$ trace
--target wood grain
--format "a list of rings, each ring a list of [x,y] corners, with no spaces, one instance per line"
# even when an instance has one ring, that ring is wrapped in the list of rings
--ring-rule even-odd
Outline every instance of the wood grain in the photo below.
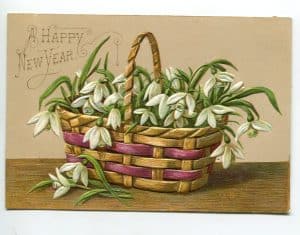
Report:
[[[54,172],[55,167],[60,165],[65,161],[62,159],[8,159],[6,162],[6,205],[7,209],[44,209],[77,210],[146,211],[170,211],[193,212],[232,212],[255,213],[288,213],[289,209],[289,163],[285,162],[269,163],[237,163],[227,170],[223,170],[218,163],[209,179],[208,185],[194,192],[186,194],[166,193],[160,193],[131,189],[134,199],[128,200],[126,205],[122,204],[115,199],[105,198],[95,198],[80,206],[74,206],[74,202],[83,191],[79,190],[74,190],[64,197],[56,200],[52,199],[53,190],[49,188],[45,190],[28,194],[27,192],[34,184],[47,177],[48,172]]]

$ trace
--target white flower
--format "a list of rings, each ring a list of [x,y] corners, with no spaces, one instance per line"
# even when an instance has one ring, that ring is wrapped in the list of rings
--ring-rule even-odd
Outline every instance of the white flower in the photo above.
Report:
[[[190,114],[191,116],[194,111],[196,104],[195,100],[191,94],[184,92],[179,92],[170,96],[167,101],[167,104],[170,105],[177,103],[179,103],[183,104],[185,103],[188,109],[189,116]],[[184,99],[184,103],[182,101]]]
[[[232,86],[229,90],[229,93],[232,93],[237,92],[243,89],[244,88],[244,84],[243,81],[240,81],[238,82]]]
[[[218,72],[212,77],[208,80],[205,82],[203,90],[204,90],[204,94],[207,96],[209,95],[209,91],[214,87],[217,82],[229,83],[233,82],[234,75],[227,72]]]
[[[117,78],[116,76],[112,82],[112,84],[121,83],[125,82],[126,80],[125,76],[123,75],[125,74],[121,74],[117,76]]]
[[[94,102],[97,103],[102,101],[102,99],[108,97],[110,93],[109,92],[108,88],[107,87],[104,83],[98,83],[95,88],[93,98]]]
[[[222,115],[228,113],[233,112],[235,111],[231,108],[221,105],[215,105],[211,106],[202,110],[200,114],[198,116],[196,121],[195,126],[199,126],[202,125],[207,119],[208,124],[212,127],[215,128],[217,124],[215,114],[218,115]]]
[[[116,104],[118,101],[123,99],[123,98],[120,93],[116,92],[112,94],[105,99],[104,104],[106,106],[113,105],[111,104]]]
[[[93,92],[93,101],[96,103],[98,103],[102,101],[102,99],[108,97],[110,93],[107,87],[104,83],[100,83],[100,82],[95,80],[88,83],[81,89],[80,93],[83,94],[87,94]]]
[[[180,101],[176,103],[174,113],[174,119],[176,120],[180,118],[184,113],[185,109],[185,104],[183,100],[180,100]]]
[[[57,178],[59,185],[59,186],[56,190],[53,196],[54,199],[58,198],[64,195],[69,191],[71,187],[70,188],[70,184],[67,178],[66,178],[59,172],[58,168],[56,168],[56,172]]]
[[[50,173],[48,174],[50,178],[52,181],[52,186],[55,190],[56,189],[61,186],[61,183],[58,182],[58,178]]]
[[[269,123],[265,121],[261,120],[254,120],[254,121],[243,123],[238,129],[236,135],[236,140],[238,140],[244,133],[248,132],[250,137],[254,136],[258,133],[256,132],[259,131],[268,132],[272,130],[272,125]]]
[[[94,113],[94,109],[93,108],[89,102],[85,102],[82,108],[82,110],[83,114],[92,115]]]
[[[158,125],[157,120],[154,114],[150,111],[144,108],[141,108],[134,110],[134,114],[136,114],[141,115],[140,122],[141,125],[145,124],[148,120],[149,118],[151,122],[151,123],[155,125]]]
[[[112,144],[111,137],[109,132],[106,128],[102,127],[94,126],[85,133],[83,141],[84,143],[88,141],[91,149],[95,149],[98,146],[103,147],[106,145],[111,146]]]
[[[71,105],[73,108],[78,108],[84,106],[85,103],[88,102],[89,97],[91,96],[88,95],[83,96],[79,97],[72,102]]]
[[[93,91],[98,83],[98,81],[96,80],[89,82],[84,85],[84,86],[80,91],[81,94],[87,94]]]
[[[233,82],[234,76],[233,74],[226,72],[219,72],[215,74],[215,76],[217,80],[217,81],[230,83]]]
[[[164,121],[164,126],[166,127],[172,124],[175,120],[174,115],[174,111],[173,111],[170,113],[169,114]]]
[[[36,124],[34,130],[34,136],[36,136],[38,135],[50,125],[50,127],[55,134],[59,136],[60,130],[60,122],[58,117],[56,113],[54,112],[47,111],[43,111],[33,116],[27,123],[28,124]]]
[[[75,72],[76,77],[79,78],[81,77],[82,72],[83,71],[79,70]]]
[[[192,95],[188,93],[185,98],[185,101],[188,108],[188,114],[191,115],[193,114],[196,104],[195,100]]]
[[[78,108],[82,107],[84,115],[85,114],[91,114],[94,112],[90,109],[92,108],[95,110],[96,110],[99,112],[104,112],[103,105],[103,103],[101,102],[95,103],[92,96],[90,95],[87,95],[79,97],[72,102],[71,105],[74,108]]]
[[[152,81],[148,86],[145,92],[144,97],[144,101],[148,99],[149,100],[155,96],[159,94],[161,94],[161,88],[160,84],[155,81]]]
[[[170,113],[169,114],[164,121],[164,126],[166,127],[172,125],[170,124],[174,124],[175,129],[176,127],[181,128],[188,125],[188,120],[183,116],[177,117],[177,119],[175,119],[175,114],[176,110],[175,110]]]
[[[169,110],[169,105],[168,107],[167,102],[168,96],[165,94],[159,94],[150,99],[146,104],[146,106],[154,106],[159,104],[159,116],[162,120],[165,117]]]
[[[180,89],[180,80],[176,77],[175,70],[173,67],[170,67],[166,69],[166,75],[168,79],[168,80],[172,82],[171,85],[173,88],[177,90]]]
[[[236,158],[243,159],[244,159],[244,155],[241,148],[239,146],[232,144],[227,144],[225,143],[221,145],[216,149],[213,152],[210,156],[212,157],[216,157],[221,156],[222,164],[224,169],[227,169]]]
[[[87,167],[82,164],[83,163],[77,162],[75,163],[66,163],[60,167],[59,171],[62,172],[67,172],[72,171],[72,178],[75,183],[77,183],[79,179],[80,177],[80,179],[83,184],[83,185],[88,186],[88,172]]]
[[[121,114],[119,110],[115,108],[113,108],[110,112],[108,118],[107,124],[108,126],[112,126],[112,127],[115,131],[119,126],[120,128],[121,122]]]

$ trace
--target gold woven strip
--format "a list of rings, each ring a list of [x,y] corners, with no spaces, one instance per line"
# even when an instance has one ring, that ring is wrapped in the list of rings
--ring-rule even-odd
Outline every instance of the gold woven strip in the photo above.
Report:
[[[179,181],[160,181],[142,178],[133,177],[133,186],[140,189],[155,191],[164,192],[183,192],[178,189],[179,185]],[[124,176],[118,173],[109,171],[105,171],[105,175],[107,179],[110,183],[122,185]],[[202,177],[195,180],[191,181],[190,191],[192,191],[196,190],[200,188],[206,184],[208,180],[208,174],[203,174],[203,176]],[[89,169],[89,177],[93,178],[97,178],[97,176],[94,170],[93,169]]]
[[[175,169],[188,170],[187,166],[189,166],[191,161],[191,170],[200,169],[210,164],[214,163],[215,159],[210,157],[202,158],[195,160],[184,160],[165,158],[156,158],[139,156],[131,155],[131,165],[143,167],[153,168],[170,169]],[[80,148],[81,151],[80,154],[86,154],[90,155],[96,159],[103,161],[107,161],[119,163],[123,163],[123,154],[101,151],[93,150],[85,148]],[[74,147],[76,147],[65,143],[65,153],[70,154],[75,154]]]
[[[190,191],[191,185],[191,181],[180,181],[177,188],[177,192],[182,193],[186,193]]]
[[[222,133],[218,132],[211,134],[203,137],[197,138],[196,148],[202,148],[213,145],[214,144],[221,142],[222,138]]]
[[[133,183],[134,187],[141,189],[154,191],[163,192],[176,192],[177,190],[178,181],[169,181],[155,180],[143,178],[135,178]]]
[[[74,118],[75,118],[81,115],[82,114],[76,114],[63,109],[59,107],[58,106],[57,110],[61,118],[62,119],[66,120],[66,121],[71,119]]]
[[[207,184],[209,174],[208,176],[207,172],[206,174],[204,173],[201,178],[199,178],[191,182],[190,192],[191,191],[192,191],[196,190],[200,188],[206,184]]]
[[[152,179],[157,180],[162,180],[163,178],[163,173],[164,173],[163,169],[159,168],[152,168]],[[164,150],[162,147],[154,147],[153,152],[153,158],[158,159],[159,159],[163,158]]]

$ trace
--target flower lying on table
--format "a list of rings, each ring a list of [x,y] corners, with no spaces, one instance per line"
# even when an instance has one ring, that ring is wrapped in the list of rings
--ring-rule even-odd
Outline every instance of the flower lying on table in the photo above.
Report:
[[[56,176],[49,173],[49,177],[50,179],[42,181],[35,185],[29,192],[31,192],[42,189],[51,185],[54,190],[53,199],[56,199],[63,196],[69,192],[73,188],[78,188],[86,191],[75,201],[76,205],[81,204],[85,202],[93,197],[97,196],[108,197],[113,197],[119,200],[128,199],[132,198],[130,192],[117,186],[111,186],[106,179],[103,171],[99,163],[90,156],[88,155],[81,155],[80,157],[84,161],[73,163],[66,163],[59,168],[60,169],[56,168]],[[86,164],[91,163],[95,170],[98,179],[88,179],[88,170]]]
[[[237,70],[232,63],[224,59],[218,59],[201,66],[194,70],[189,67],[187,72],[177,68],[170,67],[160,74],[160,81],[153,79],[151,74],[143,67],[136,66],[133,76],[132,113],[133,111],[132,127],[139,125],[176,128],[201,128],[208,127],[217,128],[223,135],[223,143],[212,153],[210,157],[221,157],[225,169],[237,158],[243,158],[240,137],[247,132],[250,137],[255,137],[259,131],[270,131],[272,125],[262,120],[255,106],[245,98],[255,94],[265,94],[275,110],[280,113],[278,105],[274,94],[269,88],[263,87],[246,88],[243,81],[235,81],[237,77],[226,69]],[[34,137],[44,130],[52,129],[55,134],[59,135],[59,120],[56,114],[58,106],[74,113],[96,116],[95,125],[85,133],[83,142],[89,142],[91,149],[112,145],[112,140],[109,128],[116,130],[122,126],[125,114],[124,102],[126,78],[124,74],[114,75],[108,68],[108,53],[106,54],[103,65],[100,58],[94,65],[94,61],[99,50],[109,38],[107,38],[97,46],[91,54],[81,72],[76,73],[73,81],[67,76],[60,77],[51,84],[39,98],[39,110],[43,104],[46,109],[29,120],[28,124],[35,124]],[[93,189],[89,187],[91,180],[87,179],[87,172],[85,164],[77,163],[64,166],[60,169],[69,169],[73,175],[70,179],[66,173],[64,177],[59,170],[56,176],[50,175],[51,180],[39,186],[50,185],[55,185],[56,191],[55,198],[64,195],[72,188],[77,187],[88,190],[87,195],[123,196],[127,198],[128,194],[119,188],[110,187],[100,166],[93,164],[98,169],[98,177],[101,182],[101,188]],[[45,100],[59,88],[61,92],[61,97],[53,98],[44,104]],[[236,132],[231,126],[235,123],[239,125]],[[241,126],[237,118],[246,119]],[[80,176],[81,181],[82,185],[77,184]]]

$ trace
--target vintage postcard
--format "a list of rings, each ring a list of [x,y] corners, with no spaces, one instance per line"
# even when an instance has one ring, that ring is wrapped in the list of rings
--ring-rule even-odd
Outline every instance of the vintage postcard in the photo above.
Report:
[[[62,15],[32,14],[8,14],[8,39],[7,62],[6,209],[51,209],[84,210],[157,211],[268,213],[289,213],[290,102],[291,86],[291,20],[287,18],[138,16]]]

